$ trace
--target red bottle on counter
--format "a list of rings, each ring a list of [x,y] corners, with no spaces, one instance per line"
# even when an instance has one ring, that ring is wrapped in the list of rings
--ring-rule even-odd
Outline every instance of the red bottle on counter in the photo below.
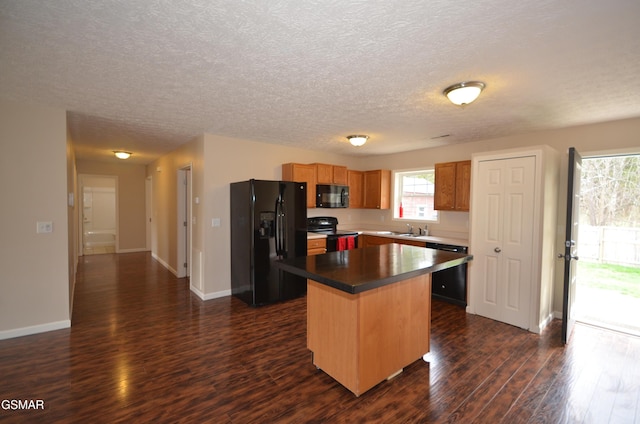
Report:
[[[401,201],[399,208],[399,217],[402,218],[403,216],[403,206]]]

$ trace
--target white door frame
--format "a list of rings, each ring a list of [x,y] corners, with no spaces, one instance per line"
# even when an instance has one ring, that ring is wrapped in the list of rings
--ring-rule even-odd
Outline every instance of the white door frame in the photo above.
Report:
[[[177,208],[177,253],[176,272],[178,278],[190,277],[191,273],[192,235],[192,210],[191,206],[192,198],[192,162],[178,169],[177,174],[176,206]]]

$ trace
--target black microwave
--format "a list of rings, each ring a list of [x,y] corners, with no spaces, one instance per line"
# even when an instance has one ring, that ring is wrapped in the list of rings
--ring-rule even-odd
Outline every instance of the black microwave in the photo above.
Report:
[[[331,185],[324,185],[318,184],[316,187],[316,207],[327,208],[347,208],[349,205],[349,186]]]

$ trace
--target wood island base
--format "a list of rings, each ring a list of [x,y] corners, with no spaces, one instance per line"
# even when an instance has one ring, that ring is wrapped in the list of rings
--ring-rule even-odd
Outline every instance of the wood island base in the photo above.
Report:
[[[307,279],[307,346],[313,353],[313,364],[358,396],[379,383],[400,373],[404,367],[423,357],[429,350],[431,304],[431,273],[419,276],[355,294],[351,294],[312,280]]]

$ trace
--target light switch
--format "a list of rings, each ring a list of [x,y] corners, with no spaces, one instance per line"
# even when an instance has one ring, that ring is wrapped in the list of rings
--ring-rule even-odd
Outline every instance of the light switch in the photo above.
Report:
[[[52,233],[53,229],[53,225],[51,221],[38,221],[37,224],[37,233]]]
[[[220,218],[213,218],[212,221],[212,227],[220,227],[221,223]]]

